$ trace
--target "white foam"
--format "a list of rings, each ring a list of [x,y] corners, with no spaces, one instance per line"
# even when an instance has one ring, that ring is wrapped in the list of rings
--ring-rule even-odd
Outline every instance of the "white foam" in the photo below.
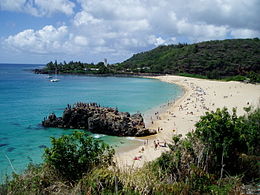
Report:
[[[126,139],[131,140],[135,140],[135,137],[126,137]]]
[[[138,139],[135,137],[126,137],[127,141],[128,140],[141,141],[142,143],[143,140],[142,139]]]
[[[107,135],[99,134],[94,134],[93,137],[97,139],[103,137]]]

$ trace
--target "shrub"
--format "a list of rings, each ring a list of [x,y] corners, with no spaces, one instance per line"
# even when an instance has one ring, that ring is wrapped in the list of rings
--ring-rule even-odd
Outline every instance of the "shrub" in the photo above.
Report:
[[[120,181],[118,179],[118,171],[116,170],[101,167],[101,168],[94,169],[82,178],[77,184],[75,194],[87,194],[85,193],[92,194],[98,194],[96,195],[103,194],[112,194],[118,192],[122,190],[122,185]]]
[[[239,128],[242,124],[241,119],[236,116],[236,110],[233,110],[233,115],[231,116],[226,108],[222,109],[217,109],[216,112],[206,113],[196,125],[197,129],[196,129],[195,133],[199,138],[205,145],[209,155],[209,168],[212,173],[219,174],[220,177],[222,177],[223,166],[225,165],[226,170],[233,171],[234,167],[234,161],[237,161],[239,156],[238,155],[245,146],[240,142],[239,132]]]
[[[6,181],[7,190],[8,194],[49,194],[54,186],[57,188],[57,187],[64,192],[70,187],[65,185],[66,184],[61,184],[59,175],[56,170],[50,167],[45,164],[36,165],[32,164],[29,164],[27,168],[24,172],[23,174],[13,174],[13,176],[11,180],[10,181]]]
[[[245,163],[245,158],[241,157],[248,155],[254,155],[259,156],[260,128],[260,109],[250,112],[247,116],[237,117],[235,108],[231,116],[226,108],[223,109],[217,109],[216,112],[206,113],[206,115],[201,117],[201,119],[196,125],[196,129],[195,134],[202,142],[205,146],[207,151],[207,161],[209,168],[209,172],[218,175],[221,179],[224,174],[229,175],[246,174],[246,177],[253,179],[259,177],[259,172],[253,172],[243,171],[245,166],[244,161]],[[256,170],[259,165],[256,161],[251,161],[251,164],[247,163],[247,167],[249,164],[252,170]],[[252,156],[247,158],[246,159],[256,159]]]
[[[104,166],[109,165],[112,161],[113,156],[115,151],[110,146],[99,140],[96,140],[82,132],[75,132],[71,135],[64,135],[59,138],[51,138],[52,148],[45,148],[44,159],[45,163],[53,167],[62,175],[64,179],[71,181],[75,181],[82,178],[83,174],[88,173],[94,167],[101,165]]]

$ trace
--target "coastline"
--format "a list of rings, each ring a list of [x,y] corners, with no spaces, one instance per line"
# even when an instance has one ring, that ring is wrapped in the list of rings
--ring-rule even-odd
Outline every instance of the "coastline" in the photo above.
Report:
[[[245,112],[242,107],[247,107],[251,105],[255,107],[259,106],[260,100],[260,84],[255,85],[232,81],[228,82],[219,81],[177,76],[172,76],[168,75],[166,76],[149,76],[144,78],[160,79],[160,81],[180,85],[184,92],[182,96],[175,101],[166,103],[168,105],[160,113],[155,115],[156,119],[152,124],[147,125],[148,128],[157,129],[162,128],[158,134],[146,137],[137,138],[144,140],[138,145],[130,146],[127,148],[123,148],[116,150],[115,160],[120,168],[128,168],[126,167],[136,168],[141,167],[146,162],[154,160],[160,156],[163,152],[169,149],[166,147],[158,147],[155,151],[154,141],[159,141],[162,145],[164,142],[171,143],[172,136],[178,134],[186,135],[189,132],[195,129],[195,124],[199,121],[200,117],[207,112],[214,111],[218,108],[227,107],[230,112],[234,106],[237,108],[237,114],[242,116]]]

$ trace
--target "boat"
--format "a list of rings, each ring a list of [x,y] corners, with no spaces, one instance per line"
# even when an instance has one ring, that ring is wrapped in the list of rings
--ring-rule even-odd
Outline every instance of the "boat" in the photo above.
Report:
[[[57,67],[55,70],[55,78],[54,78],[49,81],[54,82],[59,82],[61,80],[57,78]]]
[[[57,82],[61,80],[59,79],[55,78],[50,80],[52,82]]]

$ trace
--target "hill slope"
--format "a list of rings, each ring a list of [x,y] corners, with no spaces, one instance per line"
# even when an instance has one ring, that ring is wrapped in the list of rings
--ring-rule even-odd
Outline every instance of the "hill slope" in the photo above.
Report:
[[[152,50],[133,55],[131,58],[119,64],[119,69],[126,69],[135,71],[159,73],[177,74],[181,73],[196,74],[207,76],[209,78],[220,78],[228,76],[244,75],[248,75],[249,72],[253,72],[259,75],[260,73],[260,40],[256,38],[254,39],[235,39],[219,41],[208,41],[189,45],[187,44],[183,44],[164,46],[160,46]]]

